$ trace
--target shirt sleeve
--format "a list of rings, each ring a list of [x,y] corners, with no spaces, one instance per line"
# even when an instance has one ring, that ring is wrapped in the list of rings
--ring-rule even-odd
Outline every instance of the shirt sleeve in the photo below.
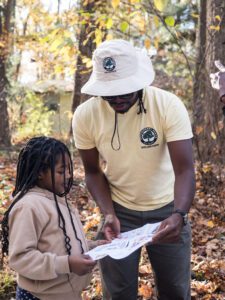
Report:
[[[73,115],[72,126],[74,139],[76,148],[81,149],[91,149],[95,147],[95,143],[94,139],[91,135],[90,124],[90,118],[88,121],[86,115],[82,110],[80,110],[78,106],[78,108]]]
[[[192,138],[193,136],[191,125],[191,124],[187,110],[184,105],[180,99],[174,96],[173,97],[169,105],[166,112],[165,119],[165,131],[166,141],[169,142],[188,139]]]
[[[46,225],[42,218],[37,216],[41,213],[35,212],[35,208],[28,206],[22,205],[13,209],[10,214],[9,225],[9,263],[10,267],[23,276],[33,280],[48,280],[56,278],[60,274],[65,274],[70,273],[68,259],[68,255],[59,256],[54,253],[48,252],[41,253],[38,249],[38,240],[45,225]]]

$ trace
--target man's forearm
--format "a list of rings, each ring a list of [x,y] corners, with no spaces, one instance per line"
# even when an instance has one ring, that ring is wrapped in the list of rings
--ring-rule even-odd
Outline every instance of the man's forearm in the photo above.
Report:
[[[92,173],[86,174],[86,178],[85,176],[87,186],[89,191],[91,194],[93,198],[97,203],[99,205],[100,209],[104,216],[105,216],[109,214],[114,214],[114,210],[112,202],[110,190],[108,182],[103,172],[99,172],[97,173]]]
[[[192,170],[188,170],[177,176],[175,180],[174,191],[174,207],[175,209],[179,209],[183,211],[188,212],[191,206],[195,193],[195,175],[193,171]]]

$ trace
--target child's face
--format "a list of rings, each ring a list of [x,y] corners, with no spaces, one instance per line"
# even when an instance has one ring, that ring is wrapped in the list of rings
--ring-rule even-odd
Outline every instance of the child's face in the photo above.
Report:
[[[65,191],[65,187],[69,186],[68,185],[68,182],[71,177],[70,168],[69,169],[70,164],[70,160],[68,154],[65,154],[65,167],[63,163],[62,155],[58,156],[57,161],[55,167],[54,177],[55,179],[55,193],[58,195],[62,195]],[[49,167],[46,171],[42,171],[39,175],[39,178],[37,184],[41,188],[49,190],[53,192],[53,187],[52,183],[51,170]],[[65,177],[65,183],[64,180],[64,175]]]

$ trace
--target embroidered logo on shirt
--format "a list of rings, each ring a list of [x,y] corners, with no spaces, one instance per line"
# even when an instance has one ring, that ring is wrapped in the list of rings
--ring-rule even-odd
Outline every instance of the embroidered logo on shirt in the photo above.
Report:
[[[142,129],[140,133],[140,138],[141,142],[145,145],[152,145],[157,141],[158,137],[158,135],[154,128],[145,127],[147,128]]]
[[[114,71],[115,67],[116,67],[116,63],[114,59],[111,57],[106,57],[105,59],[104,57],[103,64],[104,69],[108,72],[110,72]]]

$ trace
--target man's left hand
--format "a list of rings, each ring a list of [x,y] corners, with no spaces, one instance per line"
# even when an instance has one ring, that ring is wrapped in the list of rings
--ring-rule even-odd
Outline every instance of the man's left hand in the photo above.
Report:
[[[176,213],[174,213],[169,217],[163,221],[162,221],[160,226],[156,233],[155,234],[152,239],[152,243],[174,243],[178,242],[180,238],[180,234],[183,226],[183,220],[181,215]]]

